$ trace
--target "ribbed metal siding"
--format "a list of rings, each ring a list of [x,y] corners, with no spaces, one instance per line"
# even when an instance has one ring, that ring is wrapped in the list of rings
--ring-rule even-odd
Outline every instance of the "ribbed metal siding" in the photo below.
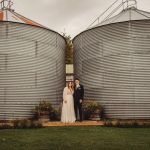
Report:
[[[75,76],[79,77],[81,81],[85,88],[85,99],[93,99],[98,101],[104,106],[105,110],[105,116],[108,118],[123,118],[121,119],[135,118],[150,119],[150,20],[144,20],[142,21],[134,21],[119,23],[111,24],[91,29],[82,33],[76,37],[73,41],[75,50],[74,57]]]
[[[10,22],[0,22],[0,120],[7,119],[17,119],[27,118],[33,116],[31,111],[39,101],[45,99],[50,101],[53,105],[57,107],[62,99],[62,93],[65,83],[65,41],[63,37],[53,31],[42,28],[32,26],[23,24],[19,24]]]

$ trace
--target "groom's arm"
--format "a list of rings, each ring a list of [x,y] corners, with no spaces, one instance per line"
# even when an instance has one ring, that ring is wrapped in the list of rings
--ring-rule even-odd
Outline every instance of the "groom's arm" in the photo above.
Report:
[[[82,101],[84,98],[84,86],[82,86]]]
[[[83,102],[84,96],[84,88],[82,84],[81,89],[81,99]]]

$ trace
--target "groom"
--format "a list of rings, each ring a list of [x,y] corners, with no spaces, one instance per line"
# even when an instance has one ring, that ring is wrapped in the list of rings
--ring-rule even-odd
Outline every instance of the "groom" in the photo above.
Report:
[[[78,115],[78,111],[79,109],[79,113],[80,121],[82,121],[82,105],[84,94],[84,89],[83,85],[80,84],[80,80],[77,78],[75,80],[74,97],[74,105],[76,117],[76,120],[78,116],[77,113]]]

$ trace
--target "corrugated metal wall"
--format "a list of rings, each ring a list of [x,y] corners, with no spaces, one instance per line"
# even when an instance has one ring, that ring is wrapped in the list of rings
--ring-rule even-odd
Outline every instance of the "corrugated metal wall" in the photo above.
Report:
[[[54,106],[58,106],[62,98],[62,92],[65,85],[65,46],[66,44],[64,38],[58,34],[50,30],[38,27],[23,24],[8,22],[0,22],[0,120],[8,119],[20,119],[30,117],[32,114],[31,110],[33,109],[35,105],[39,103],[39,101],[45,99],[50,101]]]
[[[120,118],[124,119],[133,118],[150,119],[150,20],[145,20],[141,21],[134,21],[118,23],[106,25],[88,30],[80,34],[73,40],[75,52],[74,54],[74,58],[75,76],[79,77],[81,81],[85,88],[85,99],[93,99],[100,102],[104,106],[105,110],[105,117],[110,118]]]

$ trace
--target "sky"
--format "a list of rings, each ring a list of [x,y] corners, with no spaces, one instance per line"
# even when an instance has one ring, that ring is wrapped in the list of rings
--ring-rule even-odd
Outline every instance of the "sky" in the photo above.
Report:
[[[14,4],[12,7],[15,11],[16,12],[26,17],[43,25],[55,31],[60,33],[60,34],[65,32],[66,34],[71,36],[72,38],[81,32],[87,29],[92,22],[109,7],[112,3],[116,1],[117,0],[12,0]],[[150,13],[150,0],[137,0],[137,8],[142,10],[149,11]],[[122,0],[119,1],[114,7],[118,5]]]

